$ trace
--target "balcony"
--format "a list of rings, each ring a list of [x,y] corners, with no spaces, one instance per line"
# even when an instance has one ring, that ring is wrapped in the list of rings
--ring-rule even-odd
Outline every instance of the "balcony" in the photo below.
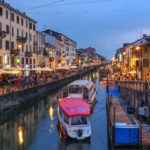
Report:
[[[6,32],[4,31],[0,31],[0,38],[5,38],[6,36]]]
[[[19,51],[20,53],[19,49],[12,49],[10,52],[11,55],[15,56],[19,55]]]
[[[26,37],[18,36],[17,37],[17,42],[24,43],[26,43],[27,39]]]
[[[25,53],[25,57],[32,57],[32,52],[30,51],[26,51]]]

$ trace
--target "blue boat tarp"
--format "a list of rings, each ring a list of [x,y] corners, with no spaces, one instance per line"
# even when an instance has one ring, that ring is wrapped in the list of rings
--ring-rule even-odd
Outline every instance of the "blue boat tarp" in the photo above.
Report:
[[[140,144],[140,130],[139,126],[135,125],[120,124],[116,124],[115,127],[115,137],[114,142],[115,144],[124,145],[122,144],[129,145],[127,144],[132,145],[136,145]]]
[[[119,92],[119,88],[109,88],[108,91],[109,95],[115,96],[119,96],[120,90]]]

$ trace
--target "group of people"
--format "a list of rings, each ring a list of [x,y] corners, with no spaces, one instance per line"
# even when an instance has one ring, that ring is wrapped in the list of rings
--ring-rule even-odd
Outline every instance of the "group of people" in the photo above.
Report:
[[[48,83],[52,81],[61,79],[69,76],[74,74],[83,72],[87,70],[87,68],[74,68],[76,69],[64,70],[56,70],[52,72],[46,72],[48,71],[42,72],[31,72],[29,76],[21,75],[16,75],[2,74],[0,77],[0,86],[1,94],[7,93],[5,89],[8,89],[9,87],[9,91],[16,91],[32,87],[37,86]]]

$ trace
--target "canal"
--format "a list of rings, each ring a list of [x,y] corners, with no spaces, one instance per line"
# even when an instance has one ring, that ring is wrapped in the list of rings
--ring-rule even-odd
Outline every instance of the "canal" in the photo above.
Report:
[[[91,73],[85,76],[84,79],[88,79],[93,81],[96,85],[97,93],[97,102],[94,108],[94,110],[90,118],[92,129],[92,135],[90,141],[67,141],[59,138],[57,128],[57,100],[62,94],[62,89],[50,94],[48,97],[42,100],[21,113],[5,122],[0,125],[0,150],[101,150],[108,150],[107,129],[106,106],[106,95],[105,86],[99,84],[99,76],[98,72],[94,72],[96,73]]]

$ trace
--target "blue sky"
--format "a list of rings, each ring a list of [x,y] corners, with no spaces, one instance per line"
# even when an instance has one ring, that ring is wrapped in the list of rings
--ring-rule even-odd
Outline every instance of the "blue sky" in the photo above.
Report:
[[[107,58],[111,58],[114,54],[116,50],[121,47],[123,43],[132,42],[141,37],[142,37],[142,34],[150,34],[150,0],[23,0],[25,1],[19,0],[4,0],[8,3],[16,8],[26,12],[29,16],[33,17],[37,21],[38,21],[37,25],[37,29],[40,31],[47,28],[63,33],[77,42],[77,48],[86,48],[90,46],[96,48],[97,52],[107,57]]]

